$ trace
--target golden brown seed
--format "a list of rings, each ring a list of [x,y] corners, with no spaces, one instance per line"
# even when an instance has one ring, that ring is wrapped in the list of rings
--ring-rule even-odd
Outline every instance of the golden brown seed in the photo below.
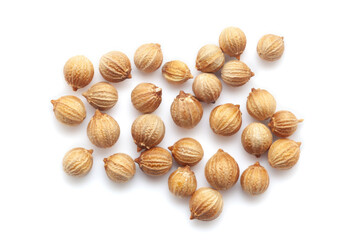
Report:
[[[160,147],[155,147],[141,153],[140,157],[134,160],[138,164],[140,168],[145,174],[153,176],[158,176],[166,174],[171,168],[172,166],[172,158],[170,153],[166,150]]]
[[[183,166],[190,165],[188,166],[193,166],[197,164],[203,158],[204,152],[202,147],[200,143],[194,139],[192,138],[183,138],[179,140],[172,146],[171,146],[167,148],[171,151],[174,158],[177,163]]]
[[[93,65],[89,59],[84,56],[76,56],[71,58],[66,62],[63,70],[65,79],[68,84],[72,87],[74,91],[77,91],[77,89],[82,88],[86,86],[92,81],[94,73],[94,70]]]
[[[192,195],[195,191],[197,187],[197,181],[194,172],[192,171],[191,170],[189,166],[184,166],[186,167],[180,167],[170,175],[168,179],[168,183],[169,191],[176,196],[181,197],[187,197]]]
[[[96,110],[94,115],[90,121],[87,128],[87,134],[89,139],[92,143],[98,147],[103,148],[108,148],[114,145],[117,141],[120,135],[120,128],[117,122],[110,116],[108,114],[102,113],[98,110]]]
[[[260,39],[257,46],[257,51],[259,56],[263,59],[269,61],[274,61],[280,59],[284,51],[284,44],[283,37],[281,37],[271,34],[267,34]]]
[[[92,156],[93,150],[87,150],[83,148],[74,148],[67,152],[63,159],[63,169],[68,175],[73,176],[81,177],[86,175],[91,170],[93,163],[93,158]]]
[[[203,113],[203,109],[201,103],[193,96],[182,91],[180,91],[179,95],[175,98],[171,106],[171,114],[172,118],[176,125],[180,127],[187,128],[189,129],[195,127],[200,121],[202,117]]]
[[[133,90],[131,94],[131,100],[134,107],[139,111],[143,113],[149,113],[153,112],[158,108],[161,103],[162,99],[162,89],[153,84],[149,83],[140,83],[140,84],[136,86]]]
[[[246,46],[246,37],[242,30],[236,27],[228,27],[223,30],[220,35],[219,40],[219,45],[223,52],[232,57],[237,57],[235,58],[240,59],[240,56],[243,52]]]
[[[239,167],[236,161],[229,154],[225,152],[221,149],[220,149],[210,158],[205,167],[205,176],[207,180],[211,186],[218,190],[226,190],[230,188],[235,185],[239,178],[239,174],[240,172]]]
[[[184,62],[177,60],[173,61],[172,61],[165,63],[162,69],[162,74],[165,79],[171,83],[180,84],[185,82],[189,79],[193,78],[189,68],[188,67]]]
[[[64,96],[56,100],[50,100],[53,105],[53,109],[55,116],[57,120],[67,125],[73,126],[82,123],[86,116],[86,110],[84,105],[82,101],[78,98],[74,96]]]
[[[303,119],[297,119],[295,115],[289,111],[278,111],[272,116],[269,124],[268,125],[273,133],[277,136],[280,137],[288,137],[290,136],[296,131],[298,123],[303,121]]]
[[[268,157],[268,161],[271,166],[278,169],[284,170],[292,168],[298,161],[298,160],[300,156],[300,147],[301,143],[300,142],[296,142],[292,140],[286,139],[279,139],[272,144],[269,150]]]
[[[161,66],[163,60],[163,56],[160,45],[151,43],[149,44],[145,44],[139,47],[136,51],[134,57],[134,62],[137,68],[141,71],[148,73],[154,72],[156,70]]]
[[[219,97],[221,93],[222,89],[222,85],[220,81],[216,76],[216,75],[209,73],[202,73],[196,77],[193,83],[192,88],[195,95],[198,100],[203,102],[210,103],[215,103],[215,102]]]
[[[210,126],[214,133],[224,136],[229,136],[233,135],[238,132],[241,126],[242,122],[242,115],[240,109],[240,105],[236,105],[229,103],[221,105],[220,105],[214,108],[211,113],[210,116],[209,123],[210,121]]]
[[[265,168],[260,165],[257,161],[254,165],[250,166],[242,173],[240,181],[242,189],[246,192],[252,195],[258,195],[266,191],[269,185],[269,176]]]
[[[102,111],[103,111],[107,110],[111,108],[117,103],[118,99],[118,93],[115,87],[114,88],[111,84],[104,82],[100,82],[95,84],[90,88],[90,89],[82,94],[87,100],[91,106]]]
[[[238,60],[233,60],[228,62],[224,65],[224,66],[221,72],[221,77],[225,83],[231,86],[236,87],[241,86],[247,83],[254,74],[246,64]]]
[[[134,175],[136,171],[136,169],[134,161],[129,155],[121,153],[116,153],[118,154],[114,154],[109,157],[104,159],[104,166],[106,173],[109,178],[110,179],[115,182],[124,183],[130,180]]]
[[[143,149],[149,149],[157,145],[161,142],[164,137],[165,133],[165,126],[161,118],[154,114],[146,114],[140,116],[133,122],[131,130],[132,136],[136,145],[138,146],[137,150],[139,151]]]
[[[111,82],[116,83],[120,82],[128,78],[131,78],[131,64],[129,58],[123,53],[119,51],[112,51],[103,55],[100,60],[99,69],[100,73],[104,79]]]
[[[223,53],[219,47],[215,45],[211,44],[209,44],[204,46],[199,50],[196,61],[196,66],[197,70],[208,73],[217,72],[223,66],[225,61],[225,57]]]
[[[256,156],[256,157],[260,157],[260,155],[266,152],[269,148],[272,143],[273,138],[271,133],[270,131],[264,124],[260,123],[250,123],[244,130],[242,134],[241,140],[243,146],[246,151],[247,152]]]
[[[247,99],[247,105],[246,105],[248,113],[254,118],[260,121],[261,121],[265,120],[269,118],[275,113],[276,107],[276,101],[274,97],[267,91],[262,89],[255,89],[253,87]]]
[[[213,189],[205,187],[202,187],[197,190],[192,196],[189,203],[190,209],[191,214],[190,219],[196,219],[204,221],[208,221],[216,219],[221,213],[223,208],[223,200],[221,194],[217,191]]]

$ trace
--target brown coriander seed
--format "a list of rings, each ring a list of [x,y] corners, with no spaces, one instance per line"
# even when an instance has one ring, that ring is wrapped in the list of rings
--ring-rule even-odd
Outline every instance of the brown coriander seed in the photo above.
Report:
[[[210,221],[215,219],[221,214],[223,207],[223,200],[221,194],[217,191],[213,189],[205,187],[202,187],[195,191],[190,200],[189,205],[191,214],[190,219],[196,219],[204,221]]]
[[[259,157],[268,150],[272,143],[273,138],[271,132],[264,124],[255,122],[250,124],[244,129],[241,137],[241,141],[245,151],[257,157]]]
[[[131,132],[134,142],[138,146],[136,151],[140,151],[143,149],[149,149],[159,144],[163,140],[165,133],[165,126],[161,118],[154,114],[146,114],[140,116],[136,118],[132,125]]]
[[[267,189],[269,185],[269,176],[265,168],[261,166],[259,162],[256,162],[254,165],[250,166],[242,173],[240,181],[242,189],[251,195],[258,195],[265,192]]]
[[[96,110],[94,115],[90,121],[87,128],[87,134],[90,141],[96,146],[102,148],[108,148],[114,145],[117,141],[120,135],[120,128],[118,124],[115,119],[114,119],[106,113],[102,113],[98,110]]]
[[[246,46],[246,37],[244,33],[240,28],[234,27],[226,27],[221,33],[219,39],[219,44],[222,51],[231,57],[235,57],[240,60],[240,56],[243,52]]]
[[[225,57],[221,49],[217,46],[212,44],[210,44],[203,46],[198,52],[196,62],[196,69],[203,72],[208,73],[213,73],[218,71],[224,65],[225,61]]]
[[[163,55],[161,50],[161,46],[158,44],[148,43],[150,44],[144,44],[139,47],[136,51],[134,57],[134,62],[137,68],[141,71],[146,73],[150,73],[155,71],[161,66],[163,59]]]
[[[131,64],[129,58],[123,53],[119,51],[112,51],[105,54],[101,57],[99,65],[99,69],[100,73],[104,79],[110,82],[117,83],[129,78],[130,80],[131,76]]]
[[[129,155],[122,153],[116,153],[107,158],[104,159],[104,167],[107,175],[109,179],[115,182],[123,183],[127,182],[131,179],[132,179],[136,171],[136,169],[134,161]]]
[[[242,124],[242,114],[240,110],[240,105],[236,105],[229,103],[221,105],[220,105],[214,108],[211,113],[209,118],[210,126],[214,133],[224,136],[229,136],[233,135],[238,132]]]
[[[66,153],[63,159],[63,169],[68,175],[73,176],[81,177],[86,175],[91,170],[93,163],[93,159],[92,155],[93,151],[92,149],[88,150],[83,148],[75,148],[73,149],[72,149]]]
[[[265,60],[270,61],[275,61],[279,59],[280,59],[283,54],[284,50],[284,44],[283,37],[281,37],[271,34],[267,34],[262,37],[259,41],[257,46],[257,50],[259,57]]]
[[[295,115],[289,111],[278,111],[272,116],[270,121],[268,125],[273,133],[277,136],[280,137],[288,137],[292,135],[297,129],[297,127],[298,123],[303,122],[303,119],[297,119]]]
[[[72,126],[78,125],[83,122],[86,116],[86,111],[85,106],[81,100],[77,97],[69,95],[70,96],[64,96],[60,98],[57,100],[51,100],[52,106],[53,104],[53,109],[56,119],[61,122],[67,125]]]
[[[78,91],[77,90],[86,86],[92,81],[94,73],[94,70],[93,65],[89,59],[84,56],[78,55],[80,56],[75,56],[69,59],[65,64],[63,71],[66,82],[71,86],[74,91]]]
[[[268,153],[268,161],[270,165],[274,168],[278,169],[285,170],[292,168],[298,161],[300,156],[300,147],[301,143],[300,142],[296,142],[292,140],[286,139],[280,139],[276,141],[271,145],[271,146]]]
[[[239,178],[240,171],[237,163],[235,159],[221,149],[220,149],[207,161],[205,168],[205,176],[209,184],[213,187],[218,190],[226,190],[230,188],[235,185]]]
[[[193,166],[195,165],[202,160],[204,153],[203,149],[200,143],[196,140],[192,138],[183,138],[179,140],[172,146],[168,147],[168,148],[171,152],[176,162],[180,165],[184,166],[188,165],[189,166]]]
[[[165,63],[162,69],[162,74],[165,79],[169,82],[171,83],[180,84],[185,82],[193,77],[187,65],[184,62],[177,60],[176,60]]]
[[[82,94],[84,96],[91,106],[102,111],[108,110],[110,109],[117,103],[118,99],[118,92],[115,87],[114,88],[111,84],[104,82],[99,82],[90,87],[91,88]]]
[[[274,97],[267,91],[263,89],[255,89],[253,87],[247,99],[247,103],[246,105],[248,113],[254,118],[260,121],[261,121],[265,120],[269,118],[275,113],[276,109],[276,101]]]
[[[237,60],[231,60],[225,64],[221,71],[221,77],[225,83],[233,87],[238,87],[243,85],[247,83],[254,74],[250,69],[244,62]]]
[[[149,113],[153,112],[158,108],[162,101],[162,89],[151,83],[139,83],[133,90],[131,94],[131,101],[134,107],[139,111],[143,113]]]
[[[155,147],[141,153],[141,154],[135,161],[139,166],[142,171],[146,174],[152,176],[160,176],[165,174],[171,169],[172,165],[172,158],[170,153],[166,150],[160,147]]]
[[[175,98],[171,106],[170,112],[173,120],[177,126],[190,129],[190,128],[194,128],[200,121],[203,115],[203,109],[201,104],[195,97],[190,94],[183,92],[185,91],[180,91],[179,95]]]
[[[193,82],[192,89],[194,93],[196,98],[200,101],[208,103],[215,103],[217,99],[218,99],[220,95],[222,90],[222,86],[221,81],[217,78],[215,74],[207,73],[201,73],[195,78]]]
[[[191,196],[195,191],[197,187],[197,181],[194,172],[192,171],[191,170],[189,166],[184,166],[186,167],[180,167],[171,174],[168,179],[168,187],[170,192],[176,196],[182,198]]]

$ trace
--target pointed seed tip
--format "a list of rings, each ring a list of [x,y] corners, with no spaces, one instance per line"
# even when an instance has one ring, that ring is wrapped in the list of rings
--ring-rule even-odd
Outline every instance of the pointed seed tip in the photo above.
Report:
[[[299,119],[298,122],[303,122],[305,120],[303,119]]]
[[[88,151],[91,155],[94,151],[93,149],[89,149]]]
[[[58,100],[52,100],[50,101],[52,105],[55,105],[57,101]]]
[[[128,78],[129,79],[133,78],[132,77],[131,73],[129,73]]]
[[[169,146],[168,148],[171,152],[173,150],[173,146]]]

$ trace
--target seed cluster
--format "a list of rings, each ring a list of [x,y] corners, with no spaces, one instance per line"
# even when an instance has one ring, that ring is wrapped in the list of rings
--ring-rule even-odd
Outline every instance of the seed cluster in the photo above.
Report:
[[[110,180],[117,183],[125,183],[132,179],[136,172],[136,162],[142,172],[150,176],[162,176],[168,174],[173,165],[173,158],[179,167],[168,176],[168,189],[173,195],[183,198],[190,197],[189,207],[191,212],[190,219],[209,221],[219,217],[223,208],[223,198],[220,192],[227,190],[239,183],[244,192],[253,196],[264,193],[269,187],[269,175],[265,167],[256,162],[241,173],[237,160],[228,153],[220,149],[207,161],[204,172],[207,181],[211,187],[198,187],[196,176],[191,169],[203,159],[205,150],[197,140],[189,137],[180,139],[167,149],[158,146],[165,136],[165,124],[160,117],[152,113],[161,106],[163,90],[152,83],[140,83],[131,92],[131,104],[142,114],[135,119],[131,127],[132,138],[140,155],[135,159],[124,153],[116,153],[104,158],[104,171]],[[197,54],[195,68],[203,73],[196,75],[192,85],[193,94],[180,91],[171,104],[170,113],[175,126],[190,129],[195,128],[202,119],[204,110],[202,104],[216,103],[223,90],[222,82],[232,87],[239,87],[249,82],[254,74],[246,63],[239,59],[245,49],[247,40],[243,31],[236,27],[228,27],[221,32],[219,39],[219,46],[212,44],[204,45]],[[249,115],[257,121],[248,124],[241,133],[241,144],[246,152],[257,157],[268,152],[268,165],[274,169],[285,170],[292,168],[299,160],[301,143],[288,139],[297,129],[299,123],[303,121],[289,111],[276,111],[277,103],[273,95],[266,90],[253,88],[247,98],[246,109]],[[118,101],[118,91],[112,84],[131,79],[132,66],[128,57],[120,51],[110,51],[100,58],[99,71],[103,79],[107,81],[94,84],[82,94],[89,104],[96,110],[87,127],[87,135],[91,143],[100,148],[111,148],[120,138],[120,126],[114,118],[104,112],[115,106]],[[237,134],[242,126],[242,113],[238,103],[226,103],[213,107],[209,119],[209,128],[216,134],[225,137]],[[64,96],[52,101],[55,118],[61,123],[71,126],[80,125],[86,117],[86,109],[82,100],[75,96]],[[92,81],[94,74],[93,65],[89,59],[83,56],[76,56],[69,59],[64,65],[64,78],[74,91],[85,87]],[[78,147],[68,151],[63,159],[63,169],[68,175],[82,177],[89,173],[93,164],[93,151]],[[140,46],[134,54],[134,62],[137,69],[145,74],[149,74],[159,69],[163,62],[163,55],[160,45],[156,43],[148,43]],[[262,60],[277,61],[284,53],[284,38],[268,33],[260,39],[257,46],[257,53]],[[170,84],[179,86],[193,77],[187,64],[179,60],[173,60],[165,63],[161,69],[164,79]],[[225,54],[232,58],[225,63]]]

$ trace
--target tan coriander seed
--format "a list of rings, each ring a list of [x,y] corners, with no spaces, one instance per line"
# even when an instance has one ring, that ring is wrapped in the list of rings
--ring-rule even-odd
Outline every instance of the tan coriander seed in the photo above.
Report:
[[[238,132],[242,124],[242,115],[240,109],[240,105],[236,105],[229,103],[221,105],[220,105],[214,108],[211,113],[209,118],[210,126],[214,133],[224,136],[229,136],[233,135]]]
[[[265,168],[261,166],[259,162],[256,162],[254,165],[250,166],[242,173],[240,181],[242,189],[246,192],[252,195],[258,195],[266,191],[269,185],[269,176]]]
[[[84,56],[76,56],[71,58],[65,63],[65,65],[63,71],[66,82],[72,87],[74,91],[77,91],[77,89],[82,88],[86,86],[92,81],[94,73],[94,70],[93,65],[89,59]]]
[[[78,125],[83,122],[86,116],[86,111],[85,106],[81,100],[77,97],[73,96],[64,96],[56,100],[50,100],[53,105],[53,109],[55,116],[57,120],[67,125],[73,126]]]
[[[111,82],[116,83],[120,82],[128,78],[130,79],[131,77],[131,64],[129,58],[123,53],[119,51],[112,51],[103,55],[100,60],[99,69],[100,73],[104,79]]]
[[[81,177],[86,175],[91,170],[93,163],[93,158],[92,156],[93,150],[87,150],[83,148],[76,148],[72,149],[66,153],[63,159],[63,169],[68,175],[73,176]]]
[[[134,57],[134,62],[137,68],[141,71],[146,73],[150,73],[153,72],[158,69],[161,65],[163,60],[163,56],[160,45],[151,43],[149,44],[145,44],[139,47],[136,51]]]
[[[229,85],[234,87],[238,87],[243,85],[247,83],[254,74],[246,64],[241,61],[237,60],[232,60],[226,63],[221,71],[221,77],[225,83]]]
[[[209,44],[204,46],[199,50],[196,61],[196,66],[197,70],[204,72],[209,73],[217,72],[223,66],[225,61],[225,57],[221,49],[217,46],[212,44]]]
[[[276,107],[276,101],[274,97],[267,91],[262,89],[255,89],[253,87],[247,99],[247,103],[246,105],[248,113],[254,118],[260,121],[261,121],[265,120],[269,118],[275,113]]]
[[[151,83],[139,83],[133,90],[131,94],[131,101],[134,107],[139,111],[143,113],[149,113],[153,112],[158,108],[162,101],[162,89]]]
[[[184,166],[186,167],[180,167],[171,174],[168,179],[168,183],[169,191],[176,196],[183,198],[184,197],[188,197],[192,195],[195,191],[197,187],[197,181],[194,172],[192,171],[191,170],[189,166]]]
[[[152,176],[160,176],[165,174],[171,169],[172,165],[172,158],[170,153],[166,150],[160,147],[155,147],[141,153],[141,154],[135,161],[139,166],[142,171],[146,174]]]
[[[296,142],[292,140],[286,139],[280,139],[276,141],[275,141],[271,146],[268,153],[268,161],[270,165],[271,166],[278,169],[284,170],[292,168],[298,161],[300,156],[300,147],[301,143],[300,142]]]
[[[89,139],[92,143],[98,147],[103,148],[108,148],[114,145],[117,141],[120,135],[120,128],[117,122],[110,116],[108,114],[102,113],[98,110],[96,110],[94,115],[90,121],[87,128],[87,134]]]
[[[247,152],[256,156],[256,157],[260,157],[261,155],[267,151],[272,143],[273,138],[271,132],[264,124],[260,123],[251,123],[244,129],[242,134],[241,141],[243,146],[246,151]]]
[[[190,219],[196,219],[204,221],[210,221],[215,219],[221,214],[223,207],[223,200],[221,194],[217,191],[213,189],[205,187],[202,187],[195,191],[190,200],[189,206],[191,214]]]
[[[180,84],[185,82],[193,77],[187,65],[183,62],[178,60],[176,60],[165,63],[162,69],[162,74],[165,79],[171,83]]]
[[[220,35],[219,40],[219,44],[222,51],[231,57],[235,57],[240,60],[240,56],[243,52],[246,46],[246,37],[242,30],[240,28],[234,27],[228,27],[223,30]]]
[[[235,185],[239,178],[240,171],[237,163],[235,159],[221,149],[220,149],[207,161],[205,168],[205,176],[209,184],[213,187],[218,190],[226,190],[230,188]]]
[[[109,157],[104,159],[104,166],[106,173],[110,180],[114,181],[115,182],[124,183],[129,181],[134,175],[136,171],[136,169],[134,161],[129,155],[122,153],[116,153],[118,154],[114,154]]]
[[[222,85],[220,80],[216,77],[216,75],[209,73],[202,73],[197,76],[193,82],[192,88],[196,98],[200,101],[208,103],[215,103],[215,102],[219,97],[221,93],[222,89]]]
[[[267,34],[260,39],[257,46],[257,51],[259,56],[263,59],[269,61],[275,61],[279,59],[280,59],[283,54],[284,50],[284,44],[283,37],[281,37],[271,34]]]
[[[118,99],[118,92],[115,87],[114,88],[111,84],[104,82],[101,82],[94,84],[91,88],[82,94],[84,96],[91,106],[102,111],[104,111],[110,109],[117,103]]]
[[[289,111],[278,111],[272,116],[269,124],[268,125],[273,133],[277,136],[280,137],[288,137],[290,136],[296,131],[298,123],[299,123],[303,121],[303,119],[297,119],[295,115]]]
[[[167,148],[171,151],[172,155],[177,163],[183,166],[190,165],[188,166],[193,166],[195,165],[202,160],[204,153],[203,149],[200,143],[194,139],[192,138],[183,138],[179,140],[172,146],[171,146]]]

